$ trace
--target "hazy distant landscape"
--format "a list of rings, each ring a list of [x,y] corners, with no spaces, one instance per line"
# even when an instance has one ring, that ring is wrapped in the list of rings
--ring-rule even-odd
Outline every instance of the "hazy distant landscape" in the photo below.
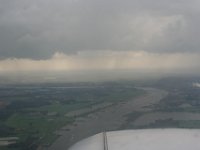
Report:
[[[78,141],[100,132],[116,130],[158,128],[177,128],[200,129],[200,29],[200,0],[191,1],[185,0],[107,0],[0,0],[0,150],[65,150]]]
[[[104,83],[100,84],[90,83],[75,83],[71,84],[64,84],[30,85],[9,85],[0,87],[0,105],[0,115],[1,123],[0,121],[1,129],[0,136],[3,138],[15,137],[17,139],[10,142],[16,142],[16,144],[7,144],[10,146],[5,146],[4,149],[36,149],[38,145],[48,146],[60,135],[55,133],[58,130],[65,125],[71,124],[79,117],[84,117],[88,115],[106,108],[107,107],[112,107],[113,104],[128,100],[143,93],[141,90],[136,89],[130,83],[129,85],[114,83]],[[74,111],[78,111],[77,115],[73,115]]]
[[[178,78],[172,77],[151,81],[137,81],[99,82],[100,83],[87,82],[59,84],[40,84],[2,85],[0,88],[0,146],[2,150],[44,149],[48,148],[49,150],[66,149],[74,143],[84,138],[103,131],[107,131],[123,129],[158,128],[169,128],[173,127],[182,128],[200,128],[200,89],[198,85],[200,78]]]

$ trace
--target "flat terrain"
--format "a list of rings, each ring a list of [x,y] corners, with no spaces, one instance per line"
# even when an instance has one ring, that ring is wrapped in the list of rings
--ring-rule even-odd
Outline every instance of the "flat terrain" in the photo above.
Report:
[[[165,120],[169,119],[173,120],[190,121],[200,121],[200,113],[181,112],[156,112],[154,113],[149,113],[142,116],[135,120],[132,124],[132,125],[137,126],[146,126],[156,122],[158,120]]]
[[[200,129],[200,89],[199,84],[200,78],[165,78],[157,81],[145,82],[134,82],[128,81],[93,83],[71,83],[61,84],[7,85],[0,86],[0,135],[1,143],[0,149],[3,150],[52,150],[65,150],[78,141],[95,134],[105,131],[132,129],[161,128],[179,128]]]
[[[136,89],[133,85],[110,83],[101,83],[97,84],[91,83],[75,83],[77,84],[39,85],[9,85],[0,87],[0,138],[5,138],[16,137],[16,140],[4,140],[0,147],[2,150],[34,150],[38,147],[47,147],[53,143],[64,131],[69,130],[64,126],[73,126],[77,124],[77,122],[81,122],[97,112],[100,112],[115,105],[128,101],[137,96],[144,94],[143,90]],[[5,142],[9,146],[3,146]]]
[[[62,135],[62,136],[55,141],[48,149],[50,150],[54,150],[58,149],[61,150],[65,150],[74,143],[84,138],[97,133],[104,131],[116,130],[120,128],[126,121],[126,115],[134,111],[138,111],[145,112],[150,111],[150,110],[147,106],[157,103],[168,94],[166,92],[162,90],[151,88],[144,88],[142,89],[146,91],[146,94],[128,101],[117,104],[111,107],[108,107],[98,112],[93,113],[84,118],[80,121],[78,120],[74,122],[74,124],[68,127],[69,131],[60,131]]]

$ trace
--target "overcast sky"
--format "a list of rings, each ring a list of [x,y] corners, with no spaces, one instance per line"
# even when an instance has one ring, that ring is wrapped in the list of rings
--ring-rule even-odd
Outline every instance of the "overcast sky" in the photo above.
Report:
[[[92,70],[105,69],[151,69],[174,70],[183,68],[187,71],[196,70],[199,66],[200,54],[199,50],[200,44],[200,0],[103,0],[0,0],[0,72],[4,72],[11,71],[15,72],[18,70],[28,71],[32,70],[37,71],[43,70],[60,71],[86,69]]]

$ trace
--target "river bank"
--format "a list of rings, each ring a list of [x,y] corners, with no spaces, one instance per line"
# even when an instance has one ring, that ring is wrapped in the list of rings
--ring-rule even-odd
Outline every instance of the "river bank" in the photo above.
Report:
[[[74,125],[67,126],[68,130],[62,130],[58,131],[61,136],[49,147],[48,146],[48,150],[65,150],[71,146],[71,145],[80,140],[87,137],[100,132],[105,131],[110,131],[119,129],[126,121],[126,115],[134,111],[139,111],[143,112],[150,111],[150,108],[147,106],[157,103],[163,98],[167,95],[167,92],[162,90],[151,88],[141,88],[146,91],[146,94],[142,96],[135,98],[129,101],[124,101],[126,102],[115,104],[117,105],[112,105],[112,107],[106,107],[106,108],[91,114],[90,114],[86,117],[82,118],[78,118],[73,124]]]

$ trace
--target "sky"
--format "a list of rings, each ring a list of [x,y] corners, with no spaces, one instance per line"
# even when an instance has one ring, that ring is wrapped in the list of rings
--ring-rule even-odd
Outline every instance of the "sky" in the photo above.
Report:
[[[49,74],[62,73],[67,76],[67,74],[73,72],[79,73],[87,71],[88,77],[95,72],[106,71],[116,71],[129,70],[133,72],[147,72],[157,74],[171,74],[175,73],[188,74],[195,74],[200,73],[198,69],[200,66],[200,54],[199,50],[200,44],[199,38],[200,32],[199,28],[200,26],[200,0],[194,0],[191,1],[185,0],[103,0],[8,0],[0,0],[0,77],[10,74],[13,78],[21,76],[25,74],[41,74],[41,72],[48,72]],[[53,74],[49,78],[56,78]]]

